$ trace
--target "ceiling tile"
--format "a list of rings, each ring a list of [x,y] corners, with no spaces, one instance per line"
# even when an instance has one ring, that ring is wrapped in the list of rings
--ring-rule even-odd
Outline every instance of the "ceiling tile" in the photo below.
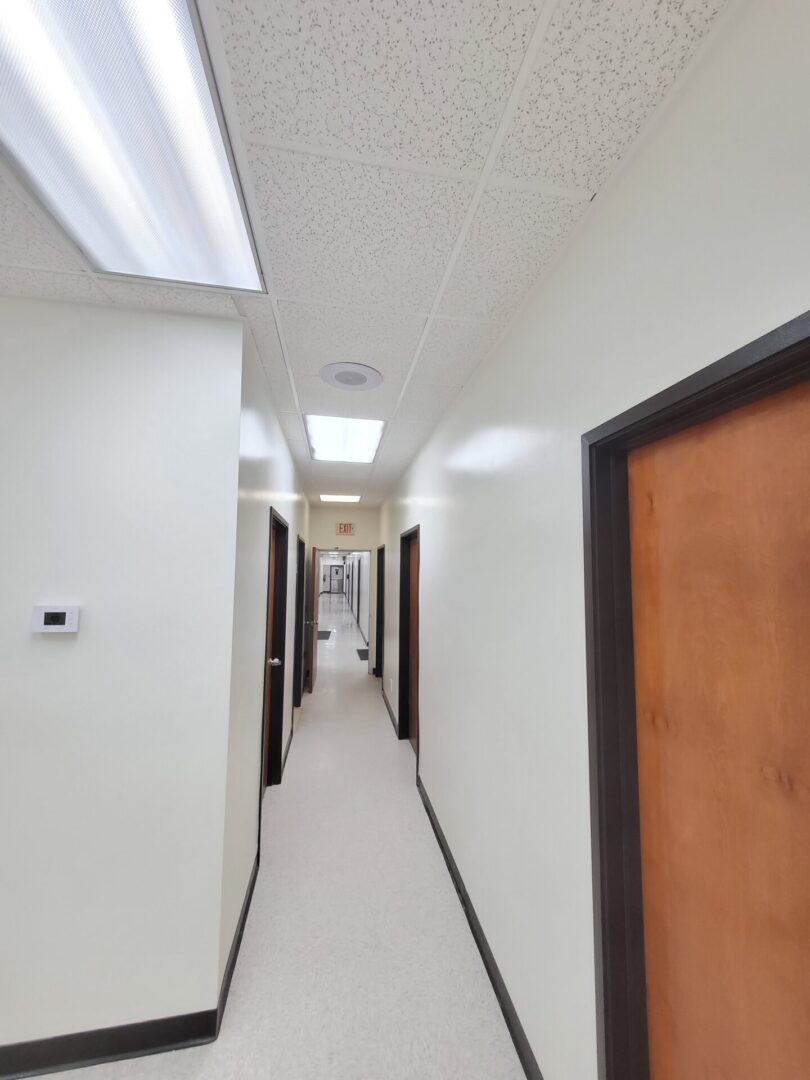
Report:
[[[436,423],[460,392],[458,388],[437,385],[414,378],[409,385],[403,398],[397,417],[402,420],[432,425]]]
[[[338,389],[325,383],[317,376],[300,376],[295,379],[302,411],[308,414],[376,419],[388,419],[393,415],[402,384],[402,379],[388,379],[381,386],[363,391],[349,391]]]
[[[719,0],[562,0],[556,11],[498,162],[497,170],[514,178],[538,180],[558,185],[596,191],[632,142],[642,125],[662,99],[725,3]]]
[[[80,303],[109,304],[108,299],[97,284],[93,275],[86,273],[55,273],[47,271],[0,267],[0,295],[48,299]]]
[[[425,317],[418,314],[389,312],[376,309],[343,308],[281,302],[279,306],[284,333],[293,373],[315,376],[325,364],[343,362],[368,364],[381,372],[384,377],[403,378],[407,371],[424,327]]]
[[[36,268],[58,271],[82,270],[84,264],[74,251],[58,227],[44,212],[36,211],[17,191],[14,184],[0,172],[0,265]]]
[[[559,248],[570,229],[588,205],[587,201],[573,201],[536,192],[491,188],[484,194],[441,304],[441,314],[477,318],[484,317],[503,324],[514,314],[527,291]]]
[[[538,15],[541,0],[457,0],[438,2],[430,0],[298,0],[269,4],[264,0],[217,0],[223,39],[244,135],[276,142],[306,144],[323,148],[457,170],[480,169]]]
[[[259,219],[254,225],[263,228],[278,297],[315,303],[377,306],[425,313],[430,309],[473,192],[473,184],[298,154],[276,153],[254,145],[251,152]]]
[[[419,378],[438,385],[461,387],[467,382],[470,376],[490,351],[501,329],[499,323],[443,318],[436,318],[433,323],[416,369]]]
[[[124,306],[180,313],[221,316],[234,318],[238,316],[231,296],[226,292],[209,292],[161,283],[131,282],[102,276],[99,281],[103,289],[114,303]]]

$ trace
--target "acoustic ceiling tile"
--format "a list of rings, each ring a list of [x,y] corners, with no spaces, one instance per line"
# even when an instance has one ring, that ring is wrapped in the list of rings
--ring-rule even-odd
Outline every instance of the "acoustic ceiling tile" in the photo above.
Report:
[[[253,145],[252,160],[259,220],[253,223],[263,229],[271,261],[276,292],[280,298],[317,303],[379,306],[390,310],[429,311],[472,196],[473,186],[470,182],[431,177],[300,154],[278,153]]]
[[[388,420],[393,415],[402,383],[400,379],[386,380],[381,386],[363,391],[349,391],[330,386],[316,376],[295,377],[302,411],[306,414]]]
[[[99,284],[116,305],[188,314],[209,315],[234,318],[238,317],[232,298],[227,292],[209,292],[164,284],[124,281],[102,276]]]
[[[659,104],[725,4],[725,0],[562,0],[555,12],[497,164],[498,171],[515,178],[597,191],[631,143],[648,117]]]
[[[489,320],[502,324],[511,318],[528,290],[563,243],[570,230],[587,207],[588,202],[565,199],[530,191],[490,188],[484,194],[442,302],[440,314],[480,318],[483,312]]]
[[[419,378],[438,385],[460,387],[465,385],[472,373],[487,356],[501,330],[500,325],[495,323],[460,319],[436,318],[433,323],[416,369]]]
[[[425,323],[425,316],[405,312],[390,312],[377,309],[349,308],[280,302],[281,318],[292,367],[295,374],[316,375],[326,363],[353,362],[369,365],[380,371],[385,378],[401,379],[408,369]]]
[[[70,271],[82,269],[84,265],[56,224],[43,212],[35,211],[0,171],[0,265],[59,271]]]
[[[19,297],[37,298],[78,303],[109,304],[108,299],[90,273],[58,273],[47,271],[0,267],[0,295]]]
[[[538,0],[297,0],[268,4],[265,0],[218,0],[220,26],[245,137],[310,146],[457,170],[479,170],[502,112],[542,4]]]

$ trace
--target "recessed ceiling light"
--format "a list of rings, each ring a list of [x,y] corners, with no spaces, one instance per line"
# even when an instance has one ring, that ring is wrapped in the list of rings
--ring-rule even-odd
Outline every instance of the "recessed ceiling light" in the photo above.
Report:
[[[69,0],[17,0],[0,4],[0,139],[22,176],[99,271],[253,290],[262,286],[187,0],[107,0],[89,5]]]
[[[376,420],[310,415],[306,415],[305,419],[312,455],[315,460],[371,463],[374,459],[382,435],[384,421]]]
[[[382,384],[383,376],[377,369],[364,364],[345,362],[326,364],[320,371],[320,377],[326,383],[339,389],[355,391],[371,389]]]
[[[327,503],[357,503],[361,500],[361,495],[335,495],[321,494],[319,497],[322,502]]]

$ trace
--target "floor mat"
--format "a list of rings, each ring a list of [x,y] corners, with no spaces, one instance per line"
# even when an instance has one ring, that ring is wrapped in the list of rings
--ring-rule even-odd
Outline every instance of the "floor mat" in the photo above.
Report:
[[[327,640],[330,638],[332,631],[330,630],[323,631],[319,630],[318,633],[318,640]]]
[[[357,649],[358,656],[362,660],[368,660],[369,654],[369,648],[363,649]]]

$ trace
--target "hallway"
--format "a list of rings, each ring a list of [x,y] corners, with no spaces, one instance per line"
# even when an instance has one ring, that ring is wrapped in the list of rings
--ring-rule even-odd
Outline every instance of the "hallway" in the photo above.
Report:
[[[332,629],[330,640],[319,643],[318,674],[314,695],[306,695],[281,786],[269,789],[264,801],[261,866],[220,1036],[215,1044],[79,1070],[74,1075],[87,1080],[259,1080],[521,1080],[524,1074],[414,783],[415,761],[411,744],[396,740],[380,694],[380,687],[356,652],[365,645],[344,595],[320,598],[320,629]]]

